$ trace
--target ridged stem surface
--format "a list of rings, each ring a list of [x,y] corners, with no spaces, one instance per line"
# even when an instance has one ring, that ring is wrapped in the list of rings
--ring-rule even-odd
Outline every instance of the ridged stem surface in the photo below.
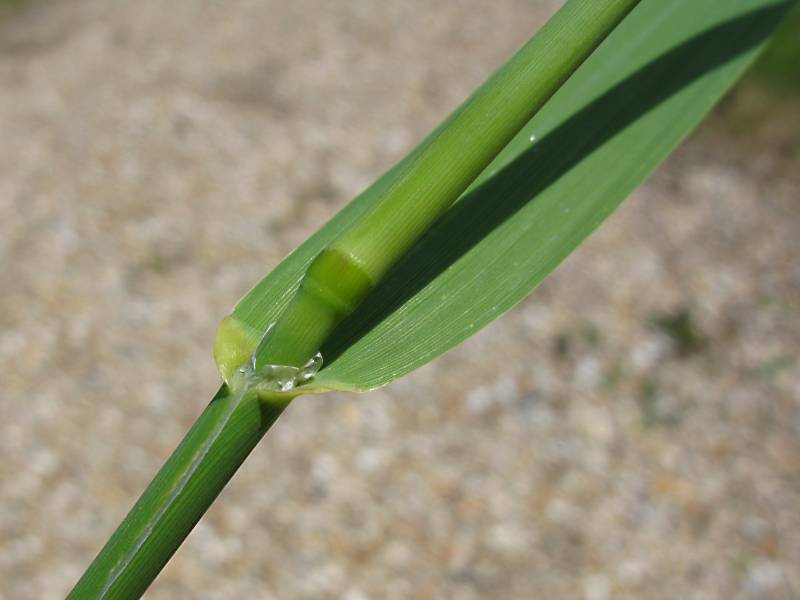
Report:
[[[139,598],[155,578],[267,430],[282,412],[286,403],[266,403],[254,393],[232,394],[224,385],[167,461],[70,593],[67,599],[128,599]]]

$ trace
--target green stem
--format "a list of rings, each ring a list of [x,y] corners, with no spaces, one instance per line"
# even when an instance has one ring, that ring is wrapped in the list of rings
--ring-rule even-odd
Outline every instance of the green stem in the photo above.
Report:
[[[312,262],[293,300],[256,349],[257,367],[267,363],[301,366],[318,350],[335,325],[354,310],[384,274],[448,208],[533,115],[640,0],[569,0],[547,25],[465,103],[404,167],[398,179],[385,192],[381,202]],[[69,598],[137,598],[144,592],[288,402],[290,395],[266,397],[246,389],[233,394],[226,384],[215,397],[71,592]],[[243,359],[246,355],[223,346],[222,351]]]
[[[232,394],[224,385],[162,468],[70,593],[67,599],[135,599],[142,595],[230,479],[253,448],[285,408],[287,402],[273,403],[265,402],[254,393]]]
[[[269,363],[300,366],[316,353],[338,323],[355,309],[386,273],[448,209],[510,141],[631,10],[640,0],[569,0],[546,25],[464,103],[395,180],[372,209],[358,220],[312,262],[294,298],[257,349],[257,366]]]

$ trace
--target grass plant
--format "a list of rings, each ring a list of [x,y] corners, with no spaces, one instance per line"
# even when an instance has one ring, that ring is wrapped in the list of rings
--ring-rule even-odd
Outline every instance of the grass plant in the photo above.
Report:
[[[361,391],[381,386],[437,357],[483,327],[525,297],[621,203],[693,129],[750,64],[793,1],[780,0],[569,0],[545,27],[407,157],[323,226],[261,281],[237,305],[219,328],[214,352],[225,383],[72,591],[71,598],[139,598],[289,401],[300,394],[339,390]],[[299,377],[288,391],[278,392],[270,379],[279,365],[281,376],[301,375],[306,362],[321,349],[324,367],[310,379]]]

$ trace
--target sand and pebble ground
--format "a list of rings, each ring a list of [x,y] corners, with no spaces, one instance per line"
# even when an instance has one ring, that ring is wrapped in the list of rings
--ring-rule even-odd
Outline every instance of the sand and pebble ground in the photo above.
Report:
[[[394,598],[800,598],[800,318],[800,178],[786,166],[786,142],[760,141],[756,149],[724,131],[708,129],[692,139],[530,298],[496,323],[438,361],[380,391],[301,399],[289,408],[147,594],[151,599]],[[218,387],[210,349],[217,323],[256,280],[420,138],[554,11],[559,1],[358,2],[237,0],[233,2],[54,0],[24,4],[0,20],[0,419],[0,598],[37,600],[62,598]]]

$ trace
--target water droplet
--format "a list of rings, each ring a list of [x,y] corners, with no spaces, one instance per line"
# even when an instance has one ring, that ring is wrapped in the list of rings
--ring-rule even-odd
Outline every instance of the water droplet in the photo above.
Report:
[[[311,381],[322,366],[324,360],[319,352],[300,368],[292,366],[269,364],[263,366],[255,373],[253,385],[257,390],[267,392],[288,392],[294,389],[299,385]]]
[[[241,367],[231,380],[231,386],[239,393],[244,394],[253,389],[262,392],[289,392],[298,386],[311,380],[321,368],[323,363],[323,356],[318,352],[302,367],[297,367],[286,365],[268,364],[257,367],[256,357],[258,353],[258,348],[251,356],[247,363]],[[263,335],[265,339],[274,324],[272,324]],[[258,347],[259,349],[263,343],[263,337]]]
[[[306,382],[312,379],[321,368],[323,364],[323,359],[322,354],[318,352],[302,367],[298,376],[298,383]]]
[[[537,137],[535,133],[531,133],[529,137],[529,141],[533,143],[534,142],[536,141]]]

